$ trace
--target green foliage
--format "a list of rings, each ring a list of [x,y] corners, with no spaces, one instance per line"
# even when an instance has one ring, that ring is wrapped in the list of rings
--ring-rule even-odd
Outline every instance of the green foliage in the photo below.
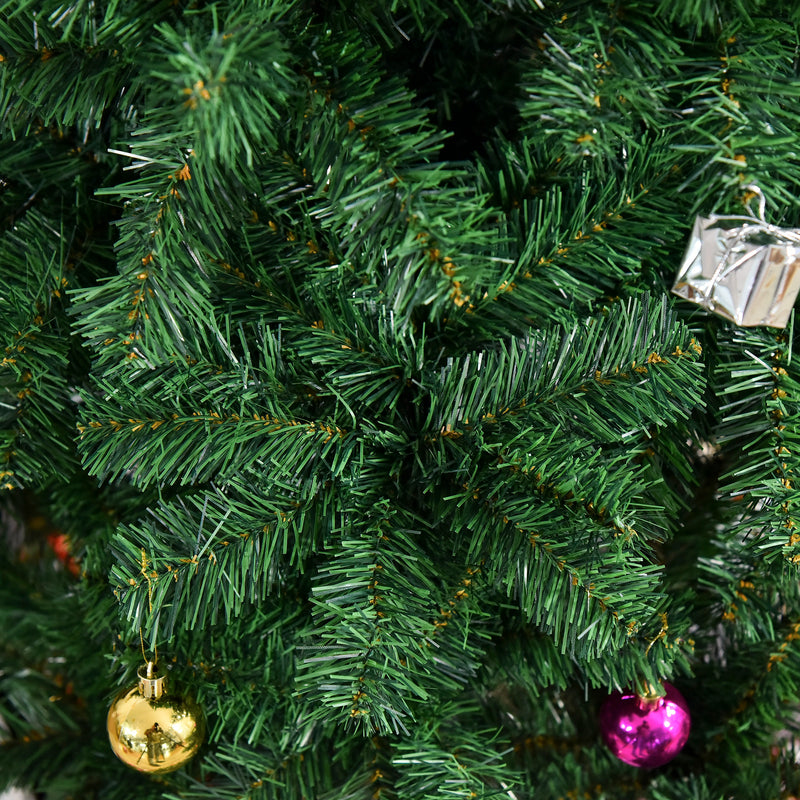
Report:
[[[288,56],[278,26],[280,17],[291,10],[291,3],[259,3],[254,6],[244,2],[230,6],[221,19],[216,5],[188,14],[178,27],[163,23],[155,28],[158,50],[151,62],[160,66],[150,71],[147,92],[148,111],[143,120],[144,128],[135,133],[146,138],[148,130],[161,133],[172,128],[176,142],[190,140],[200,161],[231,165],[241,158],[247,167],[252,167],[255,151],[275,147],[274,125],[281,118],[292,87],[292,74],[284,63]],[[176,116],[183,119],[175,125]]]
[[[800,679],[800,535],[796,531],[798,378],[793,329],[738,329],[667,294],[695,212],[741,212],[751,184],[761,185],[770,221],[789,227],[800,218],[796,54],[800,19],[792,3],[533,0],[320,3],[306,0],[0,2],[0,528],[6,546],[0,564],[0,785],[29,784],[43,797],[300,800],[568,797],[680,800],[787,797],[798,791],[794,754]],[[175,683],[195,693],[208,716],[208,743],[187,769],[156,779],[135,775],[107,753],[106,706],[155,652]],[[694,732],[683,754],[661,771],[638,771],[615,760],[600,742],[596,714],[609,689],[677,682],[693,708]]]
[[[297,686],[302,696],[328,718],[342,719],[362,732],[407,733],[415,715],[414,707],[457,692],[474,672],[482,650],[470,625],[471,609],[456,590],[441,585],[433,562],[420,546],[421,532],[407,529],[408,523],[386,502],[371,508],[366,524],[359,525],[354,519],[347,522],[361,532],[358,539],[344,533],[332,560],[320,570],[310,589],[316,628],[303,649],[307,653],[299,667]],[[452,638],[460,639],[455,647]]]

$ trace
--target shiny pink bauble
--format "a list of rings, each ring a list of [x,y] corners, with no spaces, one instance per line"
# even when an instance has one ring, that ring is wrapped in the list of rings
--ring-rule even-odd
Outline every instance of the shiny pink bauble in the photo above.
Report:
[[[664,682],[663,686],[666,692],[664,697],[653,699],[641,698],[633,692],[620,693],[615,691],[604,704],[600,712],[600,727],[604,741],[615,755],[624,762],[637,767],[654,768],[663,765],[675,757],[685,744],[688,738],[691,724],[689,709],[682,695],[671,684]]]

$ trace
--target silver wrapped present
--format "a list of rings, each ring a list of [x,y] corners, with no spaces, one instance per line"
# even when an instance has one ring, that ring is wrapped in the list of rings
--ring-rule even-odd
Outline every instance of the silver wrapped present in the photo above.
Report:
[[[766,325],[781,328],[786,325],[800,287],[800,229],[782,229],[751,216],[721,216],[713,214],[709,217],[698,217],[695,222],[690,241],[671,292],[744,327]]]

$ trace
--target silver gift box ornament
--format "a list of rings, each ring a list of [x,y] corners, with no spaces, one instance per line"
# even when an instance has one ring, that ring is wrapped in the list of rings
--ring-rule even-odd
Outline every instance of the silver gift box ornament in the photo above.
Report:
[[[785,327],[800,287],[800,229],[782,229],[751,216],[712,216],[696,218],[690,241],[671,292],[744,327],[762,326]]]

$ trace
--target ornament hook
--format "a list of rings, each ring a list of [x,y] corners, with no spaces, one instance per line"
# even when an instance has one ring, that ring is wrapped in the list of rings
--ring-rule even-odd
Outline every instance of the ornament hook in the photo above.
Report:
[[[766,208],[766,200],[761,188],[754,184],[750,184],[743,187],[751,193],[749,197],[746,195],[745,204],[748,213],[761,222],[766,224],[765,214]],[[758,216],[756,216],[750,206],[750,202],[754,197],[758,199]]]
[[[154,645],[154,655],[152,661],[148,659],[145,648],[144,643],[142,629],[140,625],[139,632],[142,655],[145,662],[150,670],[155,667],[158,658],[157,649],[157,645]]]
[[[661,690],[656,686],[648,681],[645,681],[643,685],[643,692],[636,692],[636,703],[640,710],[645,711],[650,711],[659,707],[663,698],[663,689]]]

